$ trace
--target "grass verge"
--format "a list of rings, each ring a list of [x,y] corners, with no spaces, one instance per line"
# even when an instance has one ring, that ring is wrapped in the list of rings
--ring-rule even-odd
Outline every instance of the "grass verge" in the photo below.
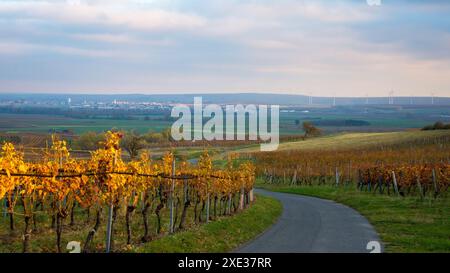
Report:
[[[204,225],[198,226],[190,230],[161,238],[134,249],[135,252],[169,253],[178,253],[227,252],[250,240],[266,230],[270,226],[275,223],[282,211],[282,206],[280,202],[275,199],[258,195],[257,200],[253,205],[244,211],[231,217],[222,218]]]
[[[352,187],[342,188],[338,188],[330,186],[275,186],[259,185],[266,189],[281,192],[306,195],[332,200],[349,206],[355,209],[365,216],[374,227],[379,234],[384,244],[386,252],[450,252],[450,202],[449,198],[420,200],[414,197],[398,197],[374,194],[374,193],[361,192]]]

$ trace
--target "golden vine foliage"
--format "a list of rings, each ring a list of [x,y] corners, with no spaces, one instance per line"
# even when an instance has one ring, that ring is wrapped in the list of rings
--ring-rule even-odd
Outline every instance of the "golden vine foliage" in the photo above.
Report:
[[[417,186],[419,181],[424,191],[435,191],[446,192],[450,185],[450,176],[449,172],[450,166],[450,147],[448,143],[430,143],[422,144],[418,143],[413,145],[386,147],[359,148],[340,150],[305,150],[283,151],[268,153],[260,153],[252,154],[256,161],[257,173],[271,183],[308,184],[316,183],[321,184],[327,180],[334,184],[337,171],[341,182],[357,182],[361,185],[381,186],[388,188],[393,186],[393,177],[392,172],[396,173],[396,178],[399,188],[408,190]],[[433,171],[436,173],[433,181]]]
[[[209,176],[212,172],[212,161],[207,151],[205,150],[200,157],[198,162],[198,166],[196,174],[198,177],[196,186],[198,190],[201,200],[206,200],[207,197],[211,188],[211,179]]]
[[[125,176],[118,174],[127,170],[127,166],[123,161],[121,155],[121,151],[119,143],[122,136],[121,134],[108,131],[106,134],[106,140],[103,144],[104,148],[92,152],[91,157],[87,164],[88,166],[88,170],[96,173],[95,180],[96,191],[99,196],[98,204],[108,203],[106,204],[116,203],[119,201],[119,197],[123,194],[125,183],[126,185],[127,180]]]
[[[30,216],[33,212],[33,206],[40,202],[46,203],[51,215],[59,214],[63,218],[75,202],[84,208],[99,207],[112,204],[116,206],[122,204],[136,206],[146,193],[156,191],[161,187],[165,194],[170,193],[172,185],[172,163],[175,158],[173,152],[167,152],[159,162],[153,162],[147,152],[143,152],[139,158],[130,162],[123,161],[120,146],[121,134],[116,132],[107,132],[102,148],[92,152],[89,160],[77,160],[71,157],[66,141],[52,137],[52,146],[44,153],[42,162],[32,163],[25,163],[23,154],[16,151],[13,144],[7,143],[3,144],[0,160],[0,198],[8,198],[10,210],[14,209],[17,198],[21,198],[24,202],[25,213]],[[178,162],[175,175],[185,179],[175,179],[175,194],[182,194],[181,189],[187,185],[204,201],[208,196],[227,195],[237,193],[243,188],[248,192],[253,186],[255,175],[255,167],[250,163],[244,163],[235,169],[230,162],[225,170],[214,169],[211,158],[206,149],[199,159],[196,167],[185,161]]]
[[[18,191],[18,186],[22,183],[22,193],[26,193],[34,188],[35,186],[27,184],[28,180],[22,180],[18,177],[13,176],[10,174],[21,172],[27,172],[27,167],[23,160],[23,154],[16,151],[12,143],[5,143],[2,148],[2,151],[0,159],[0,164],[1,170],[7,175],[2,175],[0,178],[0,198],[3,198],[6,194],[9,204],[9,210],[12,211],[16,203],[19,192]]]

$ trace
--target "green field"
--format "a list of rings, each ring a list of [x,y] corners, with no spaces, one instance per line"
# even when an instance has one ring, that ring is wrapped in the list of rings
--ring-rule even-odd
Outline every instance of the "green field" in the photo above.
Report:
[[[420,128],[424,126],[435,122],[441,112],[431,112],[427,109],[416,109],[412,111],[401,109],[392,109],[387,112],[375,112],[366,114],[346,108],[342,109],[325,108],[323,109],[316,109],[309,113],[303,113],[297,109],[296,112],[280,112],[280,135],[293,135],[302,134],[301,124],[305,121],[333,121],[354,120],[367,122],[371,125],[361,126],[339,126],[329,125],[323,126],[317,125],[327,133],[347,131],[353,132],[372,131],[384,131],[401,130],[409,128]],[[46,133],[52,130],[62,131],[63,130],[72,130],[74,133],[79,134],[89,131],[103,131],[115,128],[126,130],[136,130],[137,132],[144,133],[150,130],[155,131],[159,131],[171,127],[172,121],[165,116],[170,114],[170,112],[164,114],[140,115],[130,116],[129,119],[114,119],[114,117],[105,117],[100,115],[96,115],[86,118],[74,118],[61,115],[20,114],[0,113],[0,131],[4,132],[13,133],[27,132],[30,133]]]
[[[140,119],[123,120],[111,119],[77,119],[60,116],[41,115],[29,114],[0,114],[0,130],[7,133],[19,133],[23,132],[42,133],[47,133],[53,130],[59,131],[66,130],[72,130],[74,133],[79,134],[90,131],[100,132],[110,130],[114,128],[126,130],[134,130],[140,133],[145,133],[151,130],[156,132],[161,131],[171,126],[172,122],[160,119],[152,119],[148,120]]]
[[[296,120],[298,120],[300,124],[304,121],[310,121],[314,122],[316,120],[324,121],[347,120],[356,120],[369,122],[371,125],[363,126],[317,126],[328,132],[357,131],[357,132],[366,131],[390,131],[401,130],[411,128],[421,128],[428,124],[433,123],[434,120],[418,118],[413,118],[402,116],[398,117],[394,114],[390,116],[350,114],[328,114],[318,113],[310,114],[288,113],[280,113],[280,132],[287,135],[298,133],[299,128],[296,124]]]

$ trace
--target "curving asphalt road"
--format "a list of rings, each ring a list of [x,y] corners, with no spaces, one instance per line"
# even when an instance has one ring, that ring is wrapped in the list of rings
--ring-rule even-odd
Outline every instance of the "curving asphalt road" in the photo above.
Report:
[[[273,197],[281,201],[283,205],[283,212],[277,223],[256,239],[236,250],[236,252],[245,253],[335,253],[368,253],[371,251],[366,249],[367,245],[370,241],[374,241],[381,242],[378,235],[368,221],[355,210],[346,206],[327,200],[317,198],[298,195],[272,192],[261,190],[256,190],[257,193]]]

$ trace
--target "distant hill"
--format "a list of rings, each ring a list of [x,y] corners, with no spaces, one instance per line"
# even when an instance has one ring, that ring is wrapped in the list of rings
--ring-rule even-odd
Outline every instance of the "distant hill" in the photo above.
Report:
[[[111,102],[115,100],[123,101],[136,102],[187,103],[192,103],[195,96],[203,96],[203,103],[232,104],[240,103],[245,104],[268,104],[291,105],[307,105],[310,103],[310,97],[303,95],[273,94],[255,93],[240,93],[236,94],[232,93],[210,94],[157,94],[153,95],[133,94],[118,94],[114,95],[106,94],[27,94],[16,94],[0,94],[0,102],[11,101],[19,101],[40,102],[44,101],[61,102],[67,102],[69,97],[72,103],[95,102]],[[334,102],[337,105],[362,105],[366,104],[375,105],[389,105],[389,97],[371,97],[367,98],[353,97],[339,97],[335,99],[328,97],[311,97],[311,103],[314,105],[333,105]],[[432,100],[434,105],[450,105],[450,97],[435,97],[433,101],[431,97],[395,97],[393,105],[432,105]]]
[[[279,145],[278,151],[289,150],[322,150],[326,149],[331,150],[344,150],[358,148],[378,147],[383,146],[402,145],[409,144],[414,146],[429,143],[446,143],[450,138],[450,131],[442,130],[436,131],[409,131],[393,132],[371,133],[346,133],[330,135],[300,141],[284,142]],[[260,151],[258,146],[252,146],[236,150],[237,153],[247,153]]]

